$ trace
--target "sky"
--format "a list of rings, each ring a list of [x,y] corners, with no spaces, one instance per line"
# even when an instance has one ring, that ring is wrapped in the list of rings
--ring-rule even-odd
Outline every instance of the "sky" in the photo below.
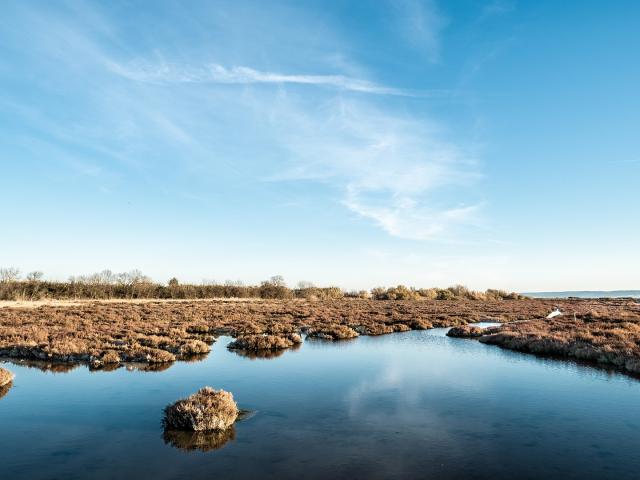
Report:
[[[40,1],[4,0],[0,6],[0,176],[1,206],[0,265],[43,271],[51,280],[108,269],[119,271],[138,269],[160,282],[175,276],[185,282],[240,280],[250,284],[281,274],[291,286],[300,281],[358,289],[401,284],[424,287],[464,284],[474,289],[499,288],[518,291],[640,288],[640,61],[640,3],[632,1],[417,0],[335,1]]]

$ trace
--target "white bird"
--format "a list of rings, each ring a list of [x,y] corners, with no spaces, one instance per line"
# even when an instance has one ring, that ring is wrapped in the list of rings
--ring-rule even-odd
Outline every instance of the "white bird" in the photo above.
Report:
[[[546,318],[549,319],[562,315],[562,312],[557,308],[549,314]]]

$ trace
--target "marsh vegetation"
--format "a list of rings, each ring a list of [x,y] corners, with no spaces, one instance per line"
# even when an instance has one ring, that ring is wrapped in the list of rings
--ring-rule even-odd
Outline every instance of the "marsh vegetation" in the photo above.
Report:
[[[225,334],[236,338],[255,335],[289,335],[304,332],[326,339],[350,338],[359,334],[370,335],[415,329],[461,325],[489,318],[508,321],[544,315],[549,305],[542,301],[480,301],[462,300],[440,301],[381,301],[347,298],[334,300],[210,300],[188,301],[147,300],[135,301],[75,301],[68,304],[43,305],[33,308],[22,306],[0,308],[0,356],[51,362],[86,362],[97,368],[129,363],[165,364],[206,353],[218,334]]]
[[[79,362],[86,362],[94,369],[112,370],[123,364],[151,370],[168,368],[175,360],[191,361],[205,356],[218,335],[228,335],[237,339],[230,347],[240,354],[252,358],[272,357],[284,349],[297,347],[300,334],[331,341],[352,338],[361,335],[377,335],[436,327],[454,327],[484,321],[505,323],[499,333],[485,330],[481,341],[536,353],[549,353],[613,364],[634,372],[640,355],[640,304],[631,299],[575,300],[435,300],[427,301],[345,298],[332,300],[197,300],[81,301],[30,308],[25,306],[0,308],[0,356],[41,362],[54,368]],[[551,321],[544,318],[557,306],[566,314]],[[472,329],[452,330],[451,335],[473,336],[479,333]]]
[[[203,387],[197,392],[166,407],[164,411],[163,427],[167,430],[173,430],[195,432],[203,432],[220,431],[228,429],[238,418],[239,410],[232,394],[223,390],[216,390],[210,387]]]
[[[495,332],[481,337],[480,341],[487,344],[497,345],[509,349],[537,354],[572,358],[583,361],[596,362],[603,365],[610,365],[635,374],[640,374],[640,303],[629,302],[629,308],[612,310],[602,308],[584,313],[564,315],[550,319],[540,318],[527,321],[504,325]]]
[[[277,335],[262,334],[254,335],[242,335],[228,345],[228,348],[232,350],[259,351],[270,350],[281,350],[293,347],[295,345],[302,343],[302,337],[296,333],[289,333],[291,334]]]

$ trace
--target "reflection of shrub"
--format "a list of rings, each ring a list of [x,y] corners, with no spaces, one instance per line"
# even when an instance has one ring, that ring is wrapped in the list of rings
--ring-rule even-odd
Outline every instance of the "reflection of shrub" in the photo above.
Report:
[[[279,357],[283,355],[286,349],[274,350],[242,350],[234,349],[233,352],[238,355],[252,360],[274,359]],[[295,347],[291,348],[294,349]]]
[[[9,382],[9,383],[1,387],[0,388],[0,399],[1,399],[8,393],[12,386],[12,382]]]
[[[14,377],[14,375],[6,369],[0,368],[0,387],[2,387],[9,384],[9,383],[13,381]]]
[[[170,430],[184,430],[197,432],[227,429],[234,423],[238,416],[239,411],[231,393],[223,390],[216,390],[210,387],[203,387],[198,392],[165,408],[164,427]]]
[[[163,439],[166,444],[185,451],[197,451],[206,452],[220,449],[226,445],[226,443],[235,439],[235,428],[232,426],[224,430],[219,430],[208,432],[195,432],[176,430],[165,430],[163,434]]]

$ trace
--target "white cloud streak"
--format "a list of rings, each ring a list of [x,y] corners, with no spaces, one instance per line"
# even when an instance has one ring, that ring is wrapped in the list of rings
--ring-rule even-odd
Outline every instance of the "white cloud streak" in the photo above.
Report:
[[[153,64],[141,62],[134,62],[127,65],[112,62],[108,65],[112,72],[134,81],[164,84],[179,83],[244,84],[292,84],[327,87],[356,92],[387,95],[410,95],[410,93],[399,89],[379,85],[369,81],[341,75],[300,75],[261,71],[245,66],[235,66],[230,68],[214,63],[198,68],[168,64]]]

